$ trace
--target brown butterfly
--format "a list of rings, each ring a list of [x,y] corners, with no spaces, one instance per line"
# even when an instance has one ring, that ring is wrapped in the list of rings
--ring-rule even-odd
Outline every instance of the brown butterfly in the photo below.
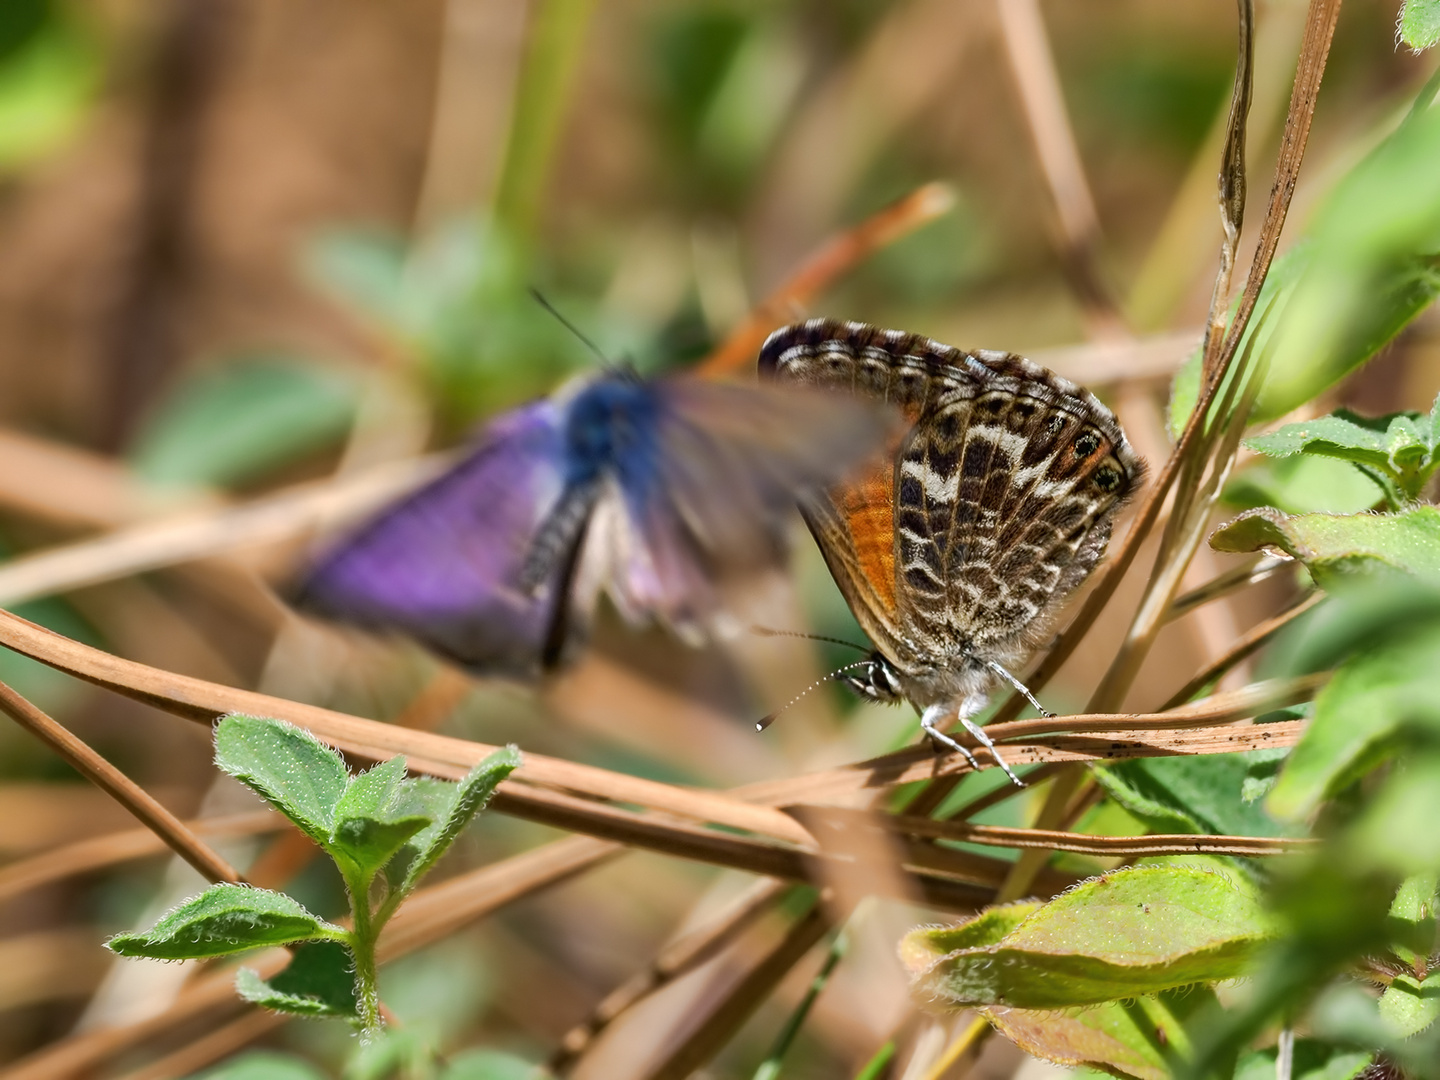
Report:
[[[967,352],[914,334],[857,323],[815,319],[778,330],[763,345],[758,363],[761,379],[843,391],[901,408],[909,427],[853,478],[803,502],[801,509],[837,584],[875,649],[844,682],[870,698],[890,703],[908,700],[921,711],[921,727],[936,744],[961,753],[978,768],[974,755],[935,726],[952,711],[1016,783],[1020,782],[973,719],[1002,680],[1016,686],[1040,710],[1040,705],[1012,673],[1041,644],[1062,602],[1082,583],[1104,554],[1117,508],[1141,483],[1145,470],[1110,411],[1090,393],[1017,354],[989,351]]]

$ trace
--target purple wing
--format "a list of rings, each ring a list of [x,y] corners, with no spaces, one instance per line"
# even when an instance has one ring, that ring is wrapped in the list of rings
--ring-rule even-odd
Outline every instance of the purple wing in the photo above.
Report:
[[[321,554],[300,587],[296,603],[309,612],[378,630],[399,630],[475,671],[526,677],[536,674],[554,629],[556,606],[569,568],[561,559],[551,579],[532,592],[518,585],[536,527],[559,498],[564,481],[562,417],[548,400],[522,407],[491,424],[465,459],[433,482],[385,510]]]

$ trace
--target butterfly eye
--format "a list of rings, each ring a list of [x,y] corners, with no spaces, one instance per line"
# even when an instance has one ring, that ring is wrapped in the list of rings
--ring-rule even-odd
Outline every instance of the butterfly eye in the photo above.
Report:
[[[1101,440],[1097,434],[1088,431],[1081,434],[1074,442],[1073,449],[1077,458],[1087,458],[1100,448]]]
[[[1106,494],[1114,493],[1120,486],[1122,478],[1119,470],[1110,465],[1106,465],[1099,469],[1094,476],[1094,483],[1099,490]]]

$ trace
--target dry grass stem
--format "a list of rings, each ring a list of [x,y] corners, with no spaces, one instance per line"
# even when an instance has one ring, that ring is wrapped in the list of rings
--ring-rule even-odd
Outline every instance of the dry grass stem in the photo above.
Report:
[[[88,745],[4,683],[0,681],[0,708],[20,725],[41,740],[65,761],[98,787],[107,792],[164,841],[169,848],[211,882],[237,882],[242,880],[238,872],[221,856],[152,796]]]
[[[1219,679],[1236,665],[1248,658],[1294,620],[1310,611],[1326,597],[1317,590],[1279,614],[1261,622],[1247,632],[1227,651],[1195,675],[1161,706],[1161,711],[1176,708]]]
[[[1238,590],[1268,579],[1285,568],[1294,566],[1294,560],[1288,556],[1262,555],[1248,560],[1203,584],[1176,597],[1171,603],[1164,617],[1166,622],[1171,622],[1212,601],[1229,595]]]
[[[0,903],[24,892],[68,877],[92,872],[126,862],[171,850],[159,834],[147,828],[126,831],[79,841],[0,867]],[[192,834],[213,839],[225,839],[257,835],[290,828],[289,822],[276,812],[268,809],[230,815],[186,820],[183,824]]]

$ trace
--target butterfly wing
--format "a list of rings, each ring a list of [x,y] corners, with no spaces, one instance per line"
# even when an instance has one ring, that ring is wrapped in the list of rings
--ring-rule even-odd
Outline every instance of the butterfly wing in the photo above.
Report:
[[[782,561],[785,522],[798,497],[817,486],[831,482],[876,445],[889,423],[876,407],[818,393],[711,382],[681,376],[656,382],[600,383],[572,404],[570,424],[576,459],[602,457],[613,498],[604,499],[590,541],[605,550],[601,574],[620,610],[635,622],[652,616],[691,636],[715,631],[726,604],[727,583]]]
[[[533,534],[559,499],[564,486],[561,416],[548,400],[521,407],[492,424],[462,462],[342,538],[317,559],[298,589],[297,605],[312,613],[379,630],[399,630],[476,672],[528,676],[535,674],[555,623],[567,560],[559,557],[549,576],[535,591],[519,586]]]
[[[940,388],[905,440],[896,461],[897,556],[906,585],[905,623],[914,632],[966,643],[977,655],[1008,661],[1026,653],[1046,627],[1046,618],[1091,571],[1104,550],[1115,510],[1140,480],[1142,469],[1109,410],[1081,388],[1014,354],[985,352],[945,358],[951,368],[963,368],[966,378],[956,381],[940,368],[933,375]]]

